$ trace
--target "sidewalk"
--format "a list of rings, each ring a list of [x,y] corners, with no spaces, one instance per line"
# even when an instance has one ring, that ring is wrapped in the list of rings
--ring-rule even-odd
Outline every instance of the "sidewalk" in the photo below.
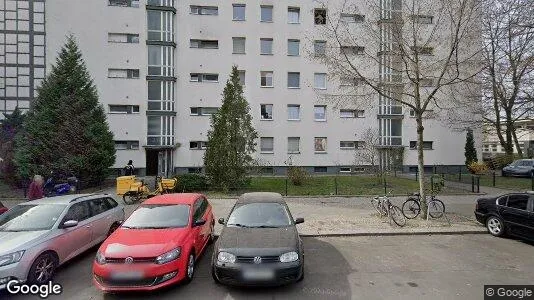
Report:
[[[453,234],[486,233],[485,227],[475,221],[473,213],[474,203],[477,196],[462,195],[464,196],[444,196],[439,198],[446,204],[447,218],[424,220],[420,219],[408,220],[404,227],[397,227],[394,223],[390,225],[386,217],[380,218],[370,203],[371,197],[289,197],[285,199],[294,218],[303,217],[305,222],[296,226],[302,236],[332,236],[395,235],[436,234]],[[223,227],[216,221],[220,218],[227,218],[234,204],[236,199],[209,198],[216,220],[215,231],[218,236]],[[391,197],[392,203],[401,207],[405,197]],[[119,203],[123,203],[122,199],[114,194],[114,190],[109,189],[102,191],[113,196]],[[4,201],[4,205],[11,207],[21,202],[19,199],[18,200]],[[126,205],[126,214],[131,214],[138,204]]]

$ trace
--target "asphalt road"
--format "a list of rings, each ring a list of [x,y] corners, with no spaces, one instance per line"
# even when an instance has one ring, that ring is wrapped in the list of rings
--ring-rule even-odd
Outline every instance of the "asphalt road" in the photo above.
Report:
[[[435,236],[398,236],[323,238],[304,238],[306,257],[305,279],[300,283],[277,288],[259,288],[249,289],[231,288],[215,284],[210,276],[209,259],[212,249],[208,247],[208,252],[200,259],[193,282],[188,285],[180,285],[161,291],[149,293],[121,294],[103,294],[91,285],[91,266],[96,250],[90,251],[59,269],[55,281],[63,286],[63,294],[49,298],[52,299],[254,299],[483,299],[483,284],[531,284],[534,276],[533,244],[511,239],[494,238],[488,235],[437,235]],[[35,297],[0,294],[0,299],[8,298],[18,300],[39,298]]]

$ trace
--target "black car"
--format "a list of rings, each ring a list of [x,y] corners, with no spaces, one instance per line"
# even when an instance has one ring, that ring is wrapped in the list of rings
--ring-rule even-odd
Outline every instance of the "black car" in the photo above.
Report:
[[[534,193],[512,193],[496,197],[488,198],[482,198],[477,200],[475,212],[476,219],[481,223],[485,224],[490,234],[497,236],[502,236],[508,233],[509,234],[528,239],[534,240],[534,213],[533,209],[534,203]]]
[[[303,218],[293,219],[287,205],[280,194],[274,193],[248,193],[242,195],[237,201],[230,213],[227,222],[222,217],[219,221],[224,227],[215,245],[212,261],[212,275],[215,282],[233,285],[260,286],[281,285],[302,280],[304,276],[304,252],[302,243],[295,225],[304,222]]]
[[[513,176],[530,177],[534,177],[534,160],[532,159],[519,159],[521,160],[517,160],[506,166],[502,169],[502,177]]]

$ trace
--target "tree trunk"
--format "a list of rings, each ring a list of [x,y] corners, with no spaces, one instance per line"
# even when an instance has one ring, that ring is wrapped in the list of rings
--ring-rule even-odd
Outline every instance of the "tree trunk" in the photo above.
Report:
[[[417,127],[417,140],[418,162],[418,169],[419,177],[418,175],[419,186],[419,190],[421,202],[421,207],[422,213],[420,217],[427,218],[427,207],[425,190],[424,167],[423,136],[424,129],[422,115],[421,113],[418,113],[416,117]]]
[[[523,152],[518,140],[516,131],[514,130],[512,133],[514,143],[516,147],[518,155],[522,158],[523,156]]]

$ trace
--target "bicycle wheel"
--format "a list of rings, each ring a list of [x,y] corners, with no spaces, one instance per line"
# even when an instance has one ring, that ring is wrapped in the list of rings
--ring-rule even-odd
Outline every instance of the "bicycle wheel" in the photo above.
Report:
[[[445,206],[443,202],[441,200],[437,199],[434,199],[430,201],[428,205],[429,215],[433,218],[441,218],[443,215],[445,211]]]
[[[421,210],[420,205],[416,199],[412,198],[408,198],[403,204],[402,208],[402,212],[404,216],[408,219],[413,219],[417,217],[420,213]]]
[[[402,211],[398,206],[392,205],[389,208],[389,215],[390,217],[398,226],[403,227],[406,223],[406,219]]]

